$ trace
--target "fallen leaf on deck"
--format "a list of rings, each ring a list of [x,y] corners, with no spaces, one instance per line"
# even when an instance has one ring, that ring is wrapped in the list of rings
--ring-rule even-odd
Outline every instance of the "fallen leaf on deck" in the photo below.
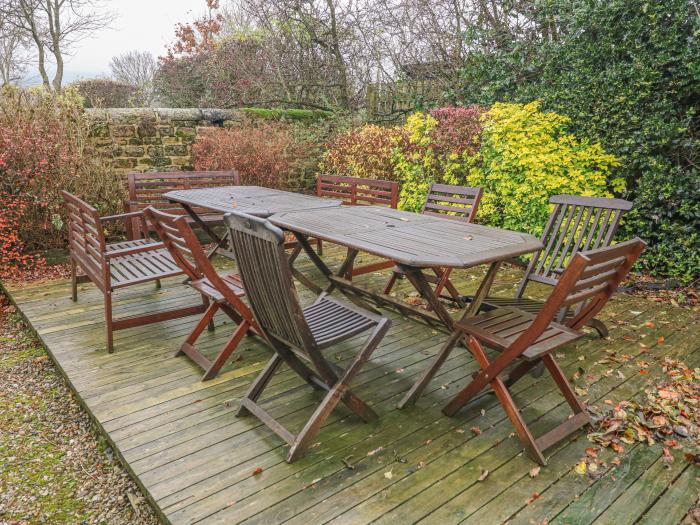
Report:
[[[528,474],[530,478],[533,478],[538,476],[540,472],[541,468],[541,467],[538,466],[531,469]]]
[[[479,436],[482,432],[480,428],[476,426],[472,427],[471,426],[470,431],[475,435]]]
[[[700,465],[700,454],[685,453],[684,457],[685,461],[691,463],[691,464]]]
[[[260,467],[257,467],[252,473],[253,477],[254,476],[260,475],[263,471],[264,470]]]
[[[582,475],[586,474],[587,468],[587,463],[584,461],[580,461],[576,466],[574,470],[577,474]]]
[[[525,501],[526,505],[530,505],[531,504],[542,496],[540,494],[539,492],[534,492],[528,500]]]
[[[662,461],[666,463],[671,463],[675,460],[673,456],[668,448],[664,448],[663,450]]]
[[[388,471],[384,473],[384,477],[387,479],[391,479],[393,478],[393,474],[392,471]]]
[[[660,364],[664,375],[654,380],[647,380],[639,396],[632,400],[624,400],[593,415],[595,431],[589,434],[589,439],[605,447],[610,447],[618,454],[622,454],[624,449],[620,442],[632,445],[638,442],[650,445],[660,441],[673,448],[692,447],[700,434],[700,368],[691,369],[680,361],[665,357]],[[640,359],[636,364],[642,367],[641,374],[652,364]],[[667,461],[671,461],[672,455],[664,454]],[[675,436],[686,439],[680,440],[669,439]],[[606,404],[613,405],[606,400]]]
[[[592,458],[597,458],[598,456],[598,449],[590,447],[588,448],[586,448],[585,451],[588,456]]]
[[[489,470],[485,469],[483,469],[481,474],[478,478],[479,483],[480,482],[483,481],[487,478],[489,474]]]

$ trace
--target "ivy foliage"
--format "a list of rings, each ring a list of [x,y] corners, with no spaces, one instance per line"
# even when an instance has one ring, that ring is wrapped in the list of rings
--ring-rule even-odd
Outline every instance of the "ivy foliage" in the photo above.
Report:
[[[650,242],[642,263],[654,273],[670,275],[689,281],[700,276],[700,84],[700,17],[696,2],[687,0],[540,0],[533,4],[533,12],[539,27],[545,27],[555,19],[558,27],[557,35],[504,42],[492,51],[471,54],[462,74],[461,91],[455,95],[462,104],[491,104],[497,101],[527,102],[540,99],[543,109],[569,116],[571,132],[594,143],[598,143],[619,159],[619,164],[611,167],[615,177],[626,178],[626,190],[616,192],[623,197],[634,201],[634,208],[627,216],[619,234],[622,238],[637,235]],[[482,39],[487,35],[471,34],[469,38]]]

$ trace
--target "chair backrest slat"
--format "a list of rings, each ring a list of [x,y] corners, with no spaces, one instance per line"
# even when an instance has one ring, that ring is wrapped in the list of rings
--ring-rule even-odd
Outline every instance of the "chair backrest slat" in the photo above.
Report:
[[[172,203],[163,197],[164,193],[176,190],[240,185],[240,175],[235,171],[179,172],[135,172],[127,174],[127,182],[130,207],[130,211],[140,211],[152,206],[157,209],[173,215],[185,215],[185,211],[182,207]],[[142,232],[142,224],[134,220],[132,225],[134,237],[145,237],[148,232]],[[205,208],[193,208],[196,213],[208,213]]]
[[[69,247],[71,255],[91,279],[102,283],[104,279],[106,242],[103,228],[98,211],[89,204],[64,190],[62,193],[67,210],[68,220]]]
[[[518,347],[527,348],[541,335],[558,313],[567,308],[574,311],[573,319],[567,319],[566,324],[574,329],[579,329],[588,323],[603,307],[629,272],[632,266],[646,247],[646,243],[638,238],[614,245],[576,253],[573,257],[547,300],[529,329],[519,337]]]
[[[316,195],[320,197],[328,197],[342,200],[345,205],[382,205],[397,208],[398,204],[399,186],[397,182],[356,177],[341,176],[324,174],[318,175]]]
[[[302,351],[315,363],[318,359],[317,348],[303,314],[292,278],[284,246],[284,235],[282,231],[265,220],[234,211],[225,217],[242,281],[250,304],[259,326],[269,338]]]
[[[632,203],[621,199],[614,199],[565,195],[558,195],[551,198],[550,202],[554,207],[541,238],[544,249],[534,255],[527,267],[525,275],[518,288],[516,296],[520,298],[529,280],[546,284],[555,285],[572,258],[578,252],[596,249],[610,245],[625,212],[632,208]]]
[[[474,188],[454,185],[436,184],[432,184],[428,192],[422,212],[423,214],[440,216],[446,218],[468,222],[473,222],[476,215],[483,192],[483,188]]]

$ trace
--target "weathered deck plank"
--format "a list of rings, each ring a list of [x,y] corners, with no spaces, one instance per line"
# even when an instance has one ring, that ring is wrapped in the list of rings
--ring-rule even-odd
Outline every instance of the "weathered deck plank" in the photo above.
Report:
[[[534,464],[523,454],[507,418],[492,395],[481,396],[453,418],[444,418],[439,409],[477,368],[464,348],[453,353],[416,406],[398,412],[395,405],[439,348],[445,334],[389,311],[395,324],[356,381],[353,390],[372,405],[381,418],[368,425],[340,409],[330,417],[307,456],[291,466],[284,462],[284,444],[254,418],[235,418],[232,408],[272,354],[257,337],[243,340],[240,360],[227,364],[217,379],[202,384],[197,367],[172,354],[197,319],[180,319],[116,333],[114,355],[105,352],[101,296],[89,285],[80,286],[79,303],[70,302],[67,282],[9,289],[10,295],[46,345],[60,369],[163,518],[172,523],[281,523],[305,525],[312,523],[541,523],[544,519],[559,523],[658,523],[661,516],[677,524],[697,499],[699,469],[678,458],[670,470],[662,467],[660,447],[630,446],[622,457],[622,465],[593,482],[572,472],[588,443],[579,433],[548,451],[549,463],[535,479],[527,475]],[[632,365],[642,355],[674,355],[696,365],[700,362],[700,315],[621,295],[612,301],[605,313],[611,327],[610,341],[588,337],[566,350],[559,363],[569,376],[581,365],[598,378],[588,387],[590,401],[632,398],[653,375],[639,376],[629,364],[604,365],[595,363],[611,349],[628,354]],[[526,420],[539,432],[566,413],[567,407],[548,378],[527,377],[512,390]],[[289,371],[282,371],[270,382],[268,409],[289,427],[302,424],[318,396]],[[115,294],[116,316],[169,308],[199,299],[173,278],[159,290],[148,284]],[[207,355],[215,354],[234,327],[217,316],[217,330],[201,335],[202,347]],[[465,293],[473,292],[483,271],[454,272],[454,283]],[[334,359],[341,365],[349,360],[361,337],[334,348]],[[518,275],[508,271],[493,290],[511,294]],[[357,279],[380,289],[389,273],[367,274]],[[648,349],[636,342],[645,333]],[[654,342],[662,335],[666,338],[663,347]],[[342,461],[345,457],[355,467],[349,470]],[[399,281],[399,293],[411,288]],[[478,480],[484,470],[490,470],[485,481]],[[542,495],[527,505],[534,491]],[[624,373],[601,374],[607,368]],[[469,431],[479,426],[481,435]]]

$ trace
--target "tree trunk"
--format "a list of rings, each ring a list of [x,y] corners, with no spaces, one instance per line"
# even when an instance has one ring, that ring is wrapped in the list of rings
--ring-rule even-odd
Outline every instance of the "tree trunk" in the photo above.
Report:
[[[346,65],[340,49],[337,27],[334,0],[325,0],[329,9],[331,20],[331,25],[332,53],[333,53],[339,78],[338,79],[340,90],[340,103],[343,108],[349,110],[350,109],[350,99]]]
[[[52,43],[51,50],[54,56],[56,64],[56,71],[52,83],[55,91],[61,91],[62,87],[62,81],[64,70],[64,63],[62,55],[60,37],[61,39],[60,12],[60,7],[57,0],[46,0],[46,9],[49,26],[49,30]]]
[[[51,91],[51,86],[45,65],[45,53],[44,44],[37,28],[33,7],[25,2],[21,2],[21,13],[25,20],[32,38],[37,48],[37,52],[38,56],[37,65],[42,81],[44,88]]]

